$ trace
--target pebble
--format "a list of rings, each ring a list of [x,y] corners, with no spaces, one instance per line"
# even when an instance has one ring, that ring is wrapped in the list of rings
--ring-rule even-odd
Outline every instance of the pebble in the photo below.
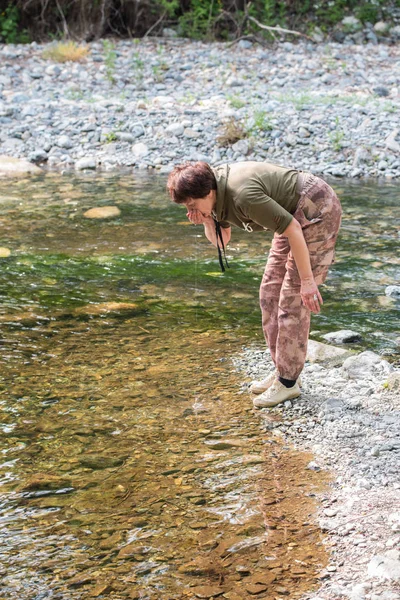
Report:
[[[309,357],[302,374],[302,396],[292,401],[292,406],[278,406],[260,417],[267,430],[273,413],[275,429],[287,444],[294,444],[298,449],[313,453],[315,458],[308,463],[307,469],[332,472],[334,480],[323,494],[315,493],[319,508],[319,525],[329,541],[332,564],[325,569],[325,577],[321,577],[320,588],[310,599],[332,600],[338,598],[353,600],[372,600],[371,588],[377,599],[389,598],[400,577],[400,523],[398,474],[400,470],[400,401],[397,384],[400,380],[400,369],[391,365],[374,352],[366,351],[350,357],[346,351],[335,356],[335,366],[331,365],[332,357],[324,348],[335,350],[334,346],[319,343],[319,363],[312,363]],[[249,380],[263,379],[273,368],[269,352],[254,344],[232,359],[236,369],[247,375]]]
[[[116,56],[112,82],[105,74],[102,40],[88,42],[89,54],[84,66],[73,63],[55,63],[41,56],[49,44],[0,45],[0,154],[45,164],[48,169],[102,169],[106,171],[128,166],[140,169],[158,169],[163,173],[186,160],[207,160],[215,165],[231,160],[266,160],[317,173],[342,177],[400,177],[398,126],[394,116],[399,112],[400,48],[394,42],[400,39],[400,25],[392,27],[384,21],[364,26],[354,15],[347,15],[332,38],[342,42],[327,40],[323,32],[315,29],[313,44],[306,40],[276,42],[275,46],[262,47],[245,39],[232,46],[223,42],[206,43],[178,38],[175,29],[164,28],[163,39],[114,40]],[[244,129],[246,137],[222,147],[217,140],[230,116]],[[140,82],[131,67],[138,53],[142,59]],[[154,68],[162,60],[162,72],[155,72]]]

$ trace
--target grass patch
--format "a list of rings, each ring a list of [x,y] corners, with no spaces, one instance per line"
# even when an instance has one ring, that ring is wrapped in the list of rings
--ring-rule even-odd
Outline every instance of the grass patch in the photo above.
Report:
[[[274,128],[270,119],[265,110],[256,110],[253,117],[254,123],[250,129],[249,128],[249,133],[257,133],[261,131],[270,131]]]
[[[227,99],[232,107],[236,109],[239,109],[244,107],[245,105],[246,107],[246,102],[242,100],[239,96],[229,95],[228,94]]]
[[[103,42],[104,60],[106,68],[106,74],[107,78],[111,84],[115,84],[115,77],[116,63],[117,55],[115,49],[115,44],[111,41],[107,39],[104,39]]]
[[[342,147],[342,142],[344,138],[345,135],[340,123],[339,117],[336,117],[335,122],[335,129],[331,132],[328,135],[328,136],[333,147],[335,151],[340,151]]]
[[[56,62],[64,63],[69,61],[76,62],[81,62],[86,59],[89,52],[88,46],[79,45],[72,41],[68,42],[60,42],[44,50],[42,53],[42,58],[52,60]]]

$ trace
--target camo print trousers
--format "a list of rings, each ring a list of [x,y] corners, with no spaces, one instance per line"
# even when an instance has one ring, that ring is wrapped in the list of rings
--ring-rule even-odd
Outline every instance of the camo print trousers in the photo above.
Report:
[[[260,302],[264,335],[278,373],[281,377],[295,381],[303,369],[306,358],[310,323],[310,311],[302,302],[300,294],[301,282],[287,237],[275,233],[260,289]],[[294,216],[301,225],[304,237],[309,251],[312,270],[317,286],[325,281],[330,265],[335,261],[335,245],[341,222],[342,211],[340,202],[334,190],[323,180],[309,173],[302,173],[299,179],[300,198]]]

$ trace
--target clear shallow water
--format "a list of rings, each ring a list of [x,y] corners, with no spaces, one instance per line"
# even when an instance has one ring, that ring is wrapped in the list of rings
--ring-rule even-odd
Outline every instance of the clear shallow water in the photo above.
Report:
[[[251,339],[262,343],[257,302],[258,287],[269,246],[269,235],[235,232],[230,250],[231,270],[221,276],[216,254],[197,228],[186,222],[184,209],[169,204],[164,193],[165,179],[126,175],[48,176],[0,184],[2,246],[11,249],[11,256],[0,259],[2,369],[0,381],[2,420],[2,460],[0,465],[2,598],[191,598],[224,592],[230,596],[270,598],[288,591],[293,598],[317,586],[318,576],[327,561],[320,533],[313,523],[313,496],[322,484],[322,474],[304,470],[309,458],[281,447],[280,441],[263,434],[227,358]],[[384,288],[398,280],[398,206],[394,185],[339,184],[337,188],[346,208],[336,264],[324,290],[324,313],[313,320],[313,329],[321,333],[345,327],[363,332],[366,346],[394,354],[399,304],[384,295]],[[119,205],[121,216],[107,221],[89,220],[82,215],[88,208],[104,205]]]
[[[79,178],[69,175],[60,178],[56,176],[20,181],[11,187],[0,183],[3,242],[12,252],[11,257],[1,259],[0,290],[3,316],[25,310],[68,310],[88,302],[125,301],[142,303],[159,301],[156,311],[174,312],[181,302],[181,318],[191,320],[195,318],[217,327],[240,327],[263,341],[259,325],[258,288],[270,245],[270,235],[263,233],[248,234],[235,229],[229,251],[231,267],[223,276],[220,272],[215,250],[202,235],[202,227],[192,225],[185,219],[185,210],[168,202],[164,190],[165,178],[109,175],[93,175]],[[322,291],[325,303],[323,313],[313,317],[312,330],[316,340],[323,333],[343,328],[355,329],[364,335],[363,346],[391,354],[399,351],[395,341],[399,333],[399,300],[385,296],[385,287],[400,281],[400,210],[396,183],[382,185],[341,181],[333,183],[344,205],[343,224],[337,248],[336,262]],[[88,208],[110,204],[120,207],[121,217],[102,221],[86,219],[83,214]]]

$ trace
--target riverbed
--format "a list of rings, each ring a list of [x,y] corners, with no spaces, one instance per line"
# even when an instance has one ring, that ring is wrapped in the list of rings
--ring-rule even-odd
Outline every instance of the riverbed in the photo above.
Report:
[[[296,450],[279,435],[281,416],[276,412],[276,430],[267,433],[232,361],[249,343],[263,346],[257,297],[259,284],[270,243],[270,235],[234,232],[228,255],[231,268],[222,275],[215,251],[204,238],[200,228],[187,222],[183,208],[170,204],[165,194],[165,176],[127,173],[73,175],[50,172],[38,176],[0,183],[3,233],[0,283],[2,342],[2,443],[1,488],[2,518],[2,597],[7,598],[193,598],[224,597],[233,599],[283,597],[300,598],[318,588],[329,562],[324,533],[316,520],[317,498],[328,487],[331,476],[327,470],[309,470],[314,455]],[[321,291],[325,301],[323,314],[313,319],[313,338],[322,340],[327,331],[354,327],[363,337],[354,350],[372,348],[392,361],[397,361],[396,300],[384,292],[398,280],[400,266],[394,250],[398,241],[395,186],[332,180],[344,205],[343,227],[331,276]],[[109,205],[118,209],[113,218],[89,218],[87,211]]]

